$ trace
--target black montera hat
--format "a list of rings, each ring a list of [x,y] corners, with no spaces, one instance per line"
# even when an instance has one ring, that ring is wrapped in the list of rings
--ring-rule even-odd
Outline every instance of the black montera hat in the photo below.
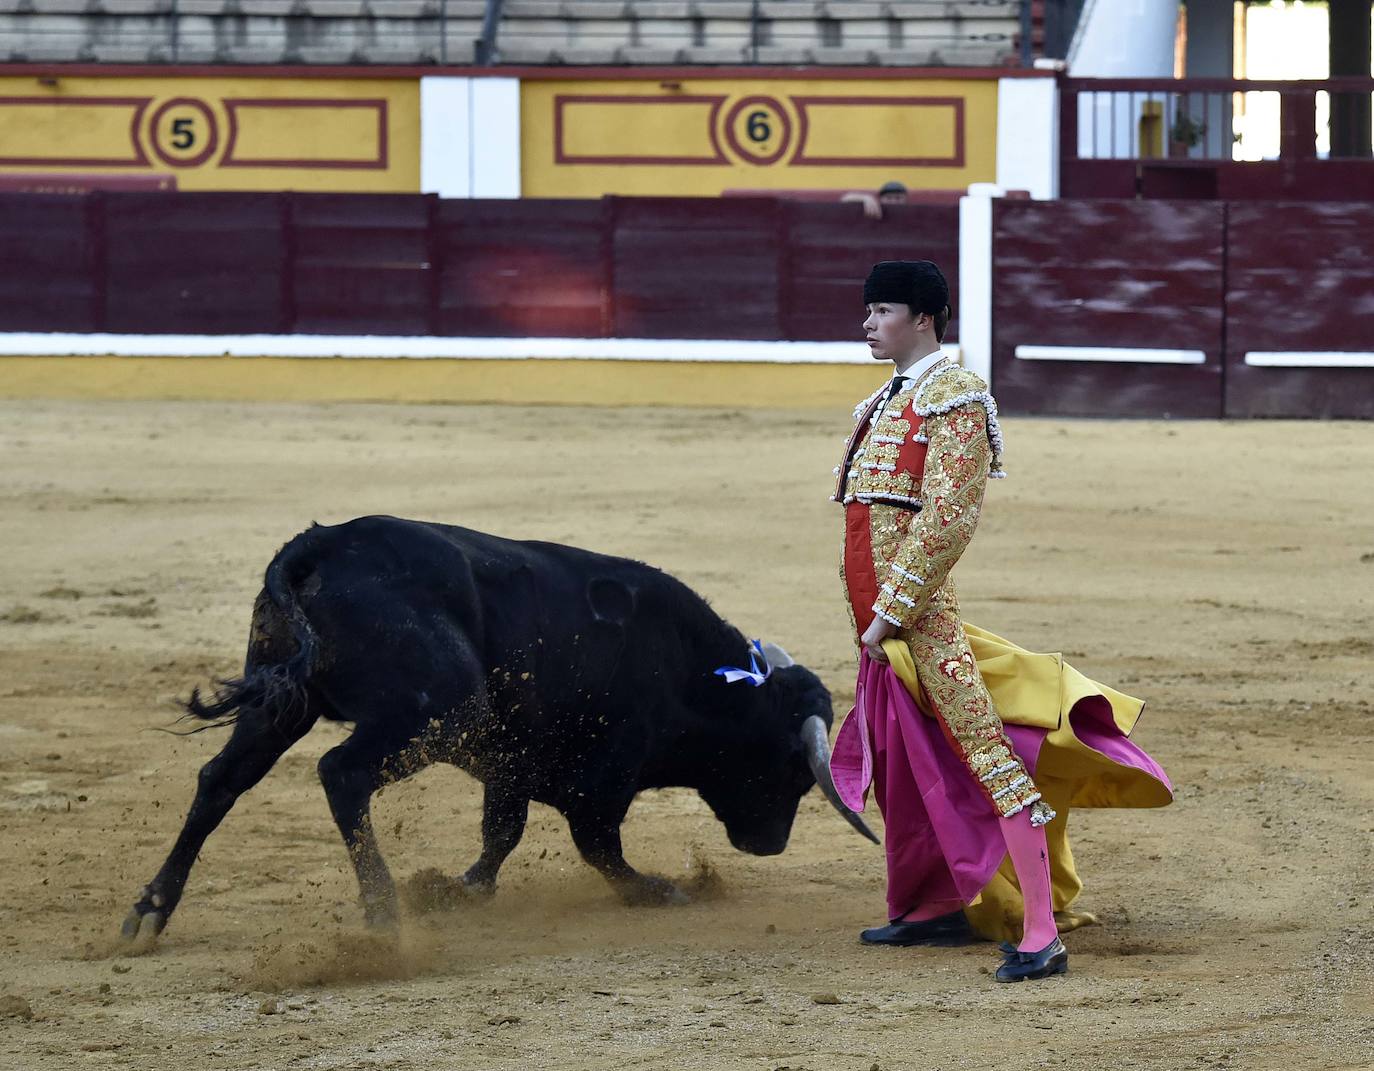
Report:
[[[864,303],[890,302],[908,304],[914,313],[938,314],[949,304],[949,287],[944,275],[932,261],[883,261],[874,265],[864,284]]]

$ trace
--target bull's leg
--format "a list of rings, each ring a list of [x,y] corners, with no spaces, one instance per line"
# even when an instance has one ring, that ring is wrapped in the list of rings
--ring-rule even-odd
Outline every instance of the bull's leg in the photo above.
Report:
[[[277,725],[269,714],[255,710],[242,713],[223,749],[200,769],[196,794],[178,838],[158,874],[145,886],[122,928],[123,938],[148,945],[162,930],[181,899],[191,869],[203,845],[242,794],[258,783],[279,759],[313,725],[314,718],[299,719],[295,725]]]
[[[346,742],[330,750],[319,760],[318,771],[332,813],[352,860],[359,885],[367,924],[379,927],[394,927],[398,918],[396,893],[393,880],[377,845],[370,815],[370,801],[373,794],[385,784],[409,776],[426,763],[414,750],[404,751],[410,739],[376,733],[361,725]]]
[[[519,843],[527,822],[529,800],[518,792],[494,783],[485,784],[482,826],[483,847],[480,858],[465,873],[462,880],[468,890],[476,893],[489,894],[494,892],[497,874],[504,861]]]
[[[581,810],[567,813],[571,835],[582,857],[608,880],[626,903],[634,905],[655,904],[684,904],[689,902],[689,897],[666,879],[639,873],[624,859],[619,825],[628,806],[618,814],[605,810]]]

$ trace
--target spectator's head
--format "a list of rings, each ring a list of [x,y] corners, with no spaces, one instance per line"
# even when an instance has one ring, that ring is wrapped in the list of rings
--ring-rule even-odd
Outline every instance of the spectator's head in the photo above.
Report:
[[[906,204],[908,199],[908,191],[904,184],[896,180],[886,182],[879,188],[877,196],[880,204]]]

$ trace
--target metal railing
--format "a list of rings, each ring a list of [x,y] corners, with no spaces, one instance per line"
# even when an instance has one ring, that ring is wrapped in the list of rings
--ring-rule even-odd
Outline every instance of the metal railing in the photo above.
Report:
[[[1270,81],[1219,79],[1065,79],[1062,84],[1061,131],[1063,159],[1085,160],[1257,161],[1279,159],[1371,159],[1371,96],[1374,92],[1374,78],[1336,78],[1310,81]]]

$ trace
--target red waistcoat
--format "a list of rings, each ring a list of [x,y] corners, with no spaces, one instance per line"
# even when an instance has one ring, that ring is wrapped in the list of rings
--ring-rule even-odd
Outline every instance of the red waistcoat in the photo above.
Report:
[[[913,512],[920,509],[920,488],[927,450],[926,438],[921,432],[923,418],[914,412],[912,392],[902,392],[883,405],[883,390],[864,409],[846,446],[833,499],[845,505],[844,568],[847,590],[860,635],[874,619],[873,606],[878,598],[878,581],[872,540],[870,506],[888,505]]]

